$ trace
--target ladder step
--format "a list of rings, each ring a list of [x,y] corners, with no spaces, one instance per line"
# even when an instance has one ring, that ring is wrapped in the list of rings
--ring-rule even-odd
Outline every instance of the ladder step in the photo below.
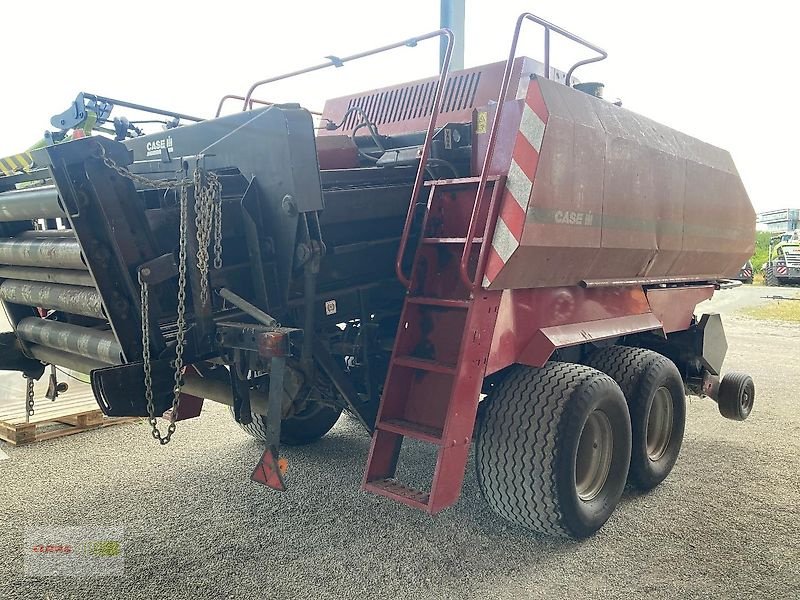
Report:
[[[406,301],[411,304],[436,306],[452,308],[459,308],[468,309],[471,304],[471,300],[459,299],[439,298],[419,296],[407,296]]]
[[[412,507],[427,510],[430,497],[429,493],[411,487],[403,484],[392,478],[388,478],[367,482],[364,486],[364,490],[387,497],[405,504]]]
[[[378,429],[399,434],[408,437],[433,444],[442,445],[443,429],[427,426],[403,419],[389,419],[384,421],[380,421],[375,425]]]
[[[455,366],[428,359],[423,359],[411,356],[399,356],[392,359],[393,364],[400,366],[426,371],[448,374],[455,374],[456,370]]]
[[[424,244],[462,244],[466,243],[466,237],[426,237],[422,240]],[[480,244],[484,242],[482,237],[476,237],[472,239],[472,243]]]

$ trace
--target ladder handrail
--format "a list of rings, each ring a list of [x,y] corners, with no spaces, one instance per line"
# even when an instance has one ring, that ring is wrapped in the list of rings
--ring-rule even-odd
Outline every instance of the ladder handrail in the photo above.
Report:
[[[559,27],[531,13],[521,13],[517,20],[511,46],[505,68],[495,112],[490,131],[478,186],[460,264],[460,279],[470,289],[476,288],[481,280],[485,266],[485,262],[488,257],[482,247],[474,279],[469,275],[468,268],[469,258],[477,224],[477,217],[487,183],[489,170],[494,152],[500,119],[509,86],[522,25],[527,19],[544,27],[545,32],[544,43],[544,64],[545,78],[550,80],[550,32],[552,31],[588,48],[598,53],[598,56],[578,61],[566,73],[565,84],[569,87],[572,74],[580,66],[604,60],[608,56],[606,51]],[[493,232],[484,236],[482,246],[491,242],[490,236]],[[487,230],[491,216],[490,214],[487,220]]]
[[[423,40],[438,37],[447,39],[447,46],[439,77],[433,102],[433,106],[423,145],[420,151],[418,168],[401,237],[395,264],[395,271],[398,278],[405,288],[409,288],[411,283],[410,278],[403,273],[402,263],[408,241],[412,221],[415,210],[415,202],[424,182],[424,178],[432,140],[436,124],[443,103],[445,83],[448,75],[454,42],[454,33],[446,27],[416,39]]]

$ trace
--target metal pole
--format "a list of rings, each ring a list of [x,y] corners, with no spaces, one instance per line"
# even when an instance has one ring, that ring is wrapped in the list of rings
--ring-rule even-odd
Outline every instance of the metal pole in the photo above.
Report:
[[[46,308],[101,319],[105,318],[100,297],[96,289],[87,287],[67,285],[58,285],[34,282],[30,282],[7,279],[0,286],[0,300],[26,306]]]
[[[36,317],[28,317],[21,320],[17,326],[16,333],[22,339],[35,344],[64,352],[75,354],[90,359],[113,365],[123,363],[122,350],[114,335],[111,331],[100,331],[70,324],[52,321]]]
[[[441,0],[440,9],[440,27],[450,29],[453,33],[455,38],[452,56],[450,66],[451,70],[460,70],[464,68],[465,28],[465,0]],[[443,64],[447,47],[447,40],[442,38],[440,44],[440,58],[439,63],[440,71]]]
[[[81,251],[77,239],[61,238],[57,237],[26,239],[4,238],[0,239],[0,264],[14,266],[22,266],[56,268],[85,270],[87,268],[82,258]]]

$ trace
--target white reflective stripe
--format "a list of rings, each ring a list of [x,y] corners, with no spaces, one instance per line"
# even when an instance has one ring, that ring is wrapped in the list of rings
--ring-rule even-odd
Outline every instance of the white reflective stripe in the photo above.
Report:
[[[521,75],[516,96],[516,99],[519,100],[526,98],[529,85],[531,81],[531,76]]]
[[[487,276],[484,275],[482,282],[482,287],[484,288],[488,288],[491,282],[490,281]]]
[[[520,129],[521,132],[537,152],[540,152],[545,129],[545,122],[536,114],[527,103],[524,105]]]
[[[526,211],[530,198],[532,183],[522,170],[515,160],[512,158],[506,182],[506,187],[524,212]]]
[[[500,257],[503,263],[507,262],[510,257],[518,246],[518,242],[506,225],[502,218],[498,218],[495,233],[492,242],[493,247]]]

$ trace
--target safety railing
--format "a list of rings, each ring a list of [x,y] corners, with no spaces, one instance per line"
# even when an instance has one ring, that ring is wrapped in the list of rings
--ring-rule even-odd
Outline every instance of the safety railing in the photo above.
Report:
[[[419,157],[419,164],[402,233],[395,266],[396,274],[405,287],[409,287],[410,279],[403,274],[402,263],[408,241],[415,208],[415,200],[422,187],[433,135],[436,123],[441,110],[445,84],[453,51],[454,36],[451,30],[444,28],[398,42],[344,57],[328,56],[329,61],[281,75],[257,81],[251,85],[243,99],[243,111],[247,110],[252,100],[253,93],[261,86],[331,67],[338,68],[349,62],[403,47],[416,47],[418,43],[429,39],[442,38],[448,41],[437,84],[433,109]]]
[[[474,277],[469,274],[469,259],[477,225],[479,212],[486,189],[489,171],[495,148],[499,125],[510,82],[522,25],[527,19],[544,27],[544,68],[545,78],[550,79],[550,36],[553,32],[597,52],[598,56],[579,61],[572,65],[566,74],[565,83],[569,87],[574,71],[581,66],[603,60],[608,57],[606,51],[559,27],[531,13],[522,13],[517,20],[511,45],[503,76],[495,113],[490,131],[472,213],[460,263],[460,279],[470,289],[476,288],[482,280],[488,253],[484,251],[486,244],[491,244],[492,231],[488,231],[484,237]],[[491,202],[490,213],[496,203]],[[493,199],[497,194],[497,189],[493,193]],[[489,214],[487,222],[493,220]]]
[[[225,103],[229,100],[245,101],[245,97],[234,94],[226,94],[221,99],[214,117],[216,118],[220,117]],[[266,106],[271,106],[276,103],[273,102],[251,98],[246,105],[246,110],[252,110],[255,104]],[[322,116],[321,112],[306,109],[308,110],[308,112],[316,116]]]
[[[216,118],[220,117],[224,105],[228,100],[245,101],[245,97],[234,94],[226,94],[221,99],[214,117]],[[275,103],[267,101],[255,99],[250,99],[245,106],[247,110],[252,110],[255,104],[266,106],[270,106]]]

